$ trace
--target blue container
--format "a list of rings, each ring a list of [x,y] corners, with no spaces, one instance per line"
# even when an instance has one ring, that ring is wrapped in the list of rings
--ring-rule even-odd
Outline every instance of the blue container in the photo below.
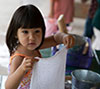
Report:
[[[84,56],[84,54],[82,54],[84,49],[85,44],[84,44],[80,46],[76,46],[68,50],[67,57],[66,55],[67,59],[66,65],[68,66],[71,66],[81,68],[89,68],[91,64],[93,56],[92,53],[91,43],[90,39],[87,39],[88,43],[89,43],[89,47],[87,52]]]

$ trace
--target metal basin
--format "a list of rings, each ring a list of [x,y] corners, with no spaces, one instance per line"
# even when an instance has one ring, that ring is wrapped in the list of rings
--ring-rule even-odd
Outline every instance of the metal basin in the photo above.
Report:
[[[72,77],[72,89],[100,89],[100,75],[97,73],[89,70],[81,69],[77,69],[79,70],[75,70],[71,73]]]

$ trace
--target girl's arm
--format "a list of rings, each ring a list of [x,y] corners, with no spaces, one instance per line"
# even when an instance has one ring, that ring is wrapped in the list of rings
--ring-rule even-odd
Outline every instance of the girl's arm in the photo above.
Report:
[[[10,74],[9,74],[5,84],[5,89],[17,89],[19,85],[22,80],[22,79],[24,76],[26,72],[27,71],[31,70],[33,66],[33,65],[37,60],[30,58],[26,57],[28,58],[24,58],[17,56],[13,59],[13,60],[10,67]]]
[[[40,49],[47,48],[58,45],[58,44],[62,44],[63,42],[64,46],[65,44],[67,48],[72,48],[74,46],[78,46],[84,44],[85,43],[84,39],[85,41],[84,37],[78,35],[72,34],[67,34],[62,32],[58,32],[52,36],[45,38],[44,42],[43,43],[43,44]]]
[[[43,43],[41,47],[40,48],[40,49],[49,48],[53,46],[55,46],[59,44],[57,43],[56,42],[54,38],[54,36],[50,36],[46,38],[45,38]]]
[[[18,56],[14,58],[11,64],[10,69],[10,74],[9,74],[5,84],[5,89],[17,89],[20,83],[20,82],[22,79],[25,73],[25,70],[24,72],[20,65],[22,61],[21,62],[22,58]]]
[[[64,44],[69,48],[73,46],[74,44],[74,37],[72,35],[63,33],[62,32],[58,32],[52,36],[45,38],[44,42],[43,43],[43,44],[40,49],[47,48],[58,45],[58,44],[62,44],[63,43]]]

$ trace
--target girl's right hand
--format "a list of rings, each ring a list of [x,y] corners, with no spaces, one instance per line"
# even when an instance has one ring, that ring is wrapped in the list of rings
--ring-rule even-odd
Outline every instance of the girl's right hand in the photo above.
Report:
[[[32,70],[34,63],[39,61],[39,59],[35,59],[28,57],[26,58],[24,58],[22,64],[21,65],[22,69],[26,72],[27,71]]]
[[[64,36],[63,39],[63,44],[67,46],[67,48],[72,48],[75,44],[75,40],[73,36],[73,35],[68,34]]]

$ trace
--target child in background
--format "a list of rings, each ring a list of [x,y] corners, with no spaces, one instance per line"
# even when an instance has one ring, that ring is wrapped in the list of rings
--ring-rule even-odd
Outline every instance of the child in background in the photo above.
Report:
[[[74,0],[50,0],[50,8],[49,17],[51,18],[58,19],[58,17],[62,14],[64,14],[65,22],[68,27],[73,20],[74,14]]]
[[[39,51],[39,49],[48,48],[52,46],[55,46],[59,44],[63,43],[69,48],[73,47],[75,43],[75,35],[70,35],[63,33],[61,33],[59,32],[51,36],[44,39],[45,35],[45,26],[43,18],[41,13],[38,9],[38,8],[33,5],[24,5],[20,7],[15,11],[15,12],[12,18],[9,26],[8,29],[6,37],[6,43],[8,47],[10,54],[10,59],[9,70],[9,74],[5,84],[5,89],[29,89],[30,87],[30,83],[31,75],[32,75],[31,71],[35,62],[38,62],[39,60],[33,57],[41,57],[41,55]]]

